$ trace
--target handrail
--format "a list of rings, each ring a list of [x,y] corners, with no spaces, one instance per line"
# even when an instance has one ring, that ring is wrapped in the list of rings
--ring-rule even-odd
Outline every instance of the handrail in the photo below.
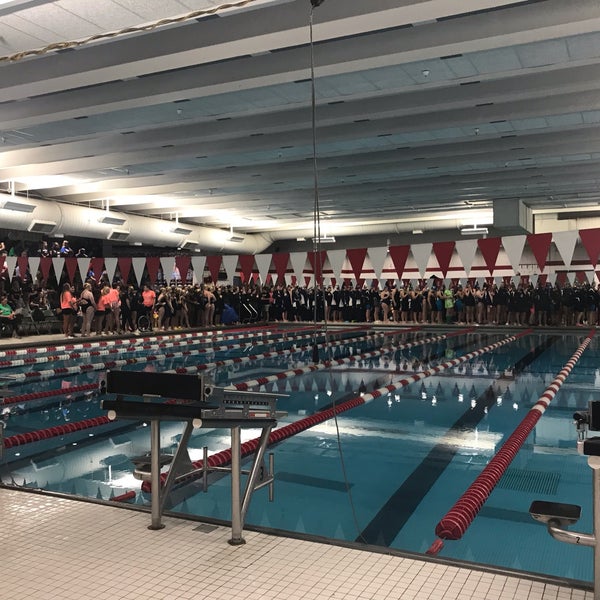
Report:
[[[443,547],[443,539],[454,540],[460,539],[470,525],[516,455],[556,394],[587,347],[596,331],[592,329],[588,335],[544,392],[493,458],[459,499],[440,521],[435,528],[435,532],[439,539],[434,542],[428,550],[427,554],[436,555]]]

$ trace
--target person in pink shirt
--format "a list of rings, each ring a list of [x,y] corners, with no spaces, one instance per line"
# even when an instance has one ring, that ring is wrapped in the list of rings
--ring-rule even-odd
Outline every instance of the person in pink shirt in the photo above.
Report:
[[[60,298],[60,307],[62,312],[63,322],[63,334],[68,338],[74,338],[74,327],[76,319],[77,309],[77,300],[73,293],[73,289],[70,283],[64,283]]]

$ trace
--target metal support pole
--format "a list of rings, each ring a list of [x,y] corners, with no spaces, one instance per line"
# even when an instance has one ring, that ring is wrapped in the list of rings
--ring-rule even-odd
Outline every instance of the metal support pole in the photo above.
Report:
[[[600,552],[598,546],[598,540],[600,540],[600,457],[596,456],[589,456],[588,461],[588,465],[592,468],[593,476],[593,514],[594,536],[595,540],[594,549],[594,600],[600,600]]]
[[[269,465],[268,469],[269,471],[268,475],[271,480],[269,487],[268,496],[269,502],[274,502],[274,453],[270,452],[269,455]]]
[[[160,461],[160,419],[151,419],[151,483],[152,487],[151,492],[151,524],[147,529],[156,530],[164,528],[164,524],[161,523],[161,491],[160,472],[161,468]]]
[[[208,447],[204,445],[203,450],[203,461],[202,465],[203,469],[202,479],[203,483],[203,492],[207,493],[208,487],[208,481],[207,477],[208,473]]]
[[[242,517],[241,494],[241,431],[239,426],[231,427],[231,508],[232,536],[229,542],[232,545],[238,545],[245,544],[245,540],[242,537]]]

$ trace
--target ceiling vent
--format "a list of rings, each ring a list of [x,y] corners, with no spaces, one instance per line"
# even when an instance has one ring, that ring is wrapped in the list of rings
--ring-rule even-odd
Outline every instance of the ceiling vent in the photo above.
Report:
[[[32,220],[27,229],[28,232],[47,234],[51,233],[57,226],[56,222],[36,220]]]
[[[227,238],[228,241],[236,243],[240,243],[244,241],[245,237],[240,235],[232,234]]]
[[[123,241],[127,240],[130,234],[130,232],[129,231],[121,230],[112,230],[107,237],[108,240],[119,241]]]
[[[179,226],[172,228],[171,232],[175,234],[182,235],[188,235],[192,233],[192,230],[190,229]]]
[[[110,216],[106,215],[99,219],[99,222],[105,224],[121,226],[125,224],[127,219],[114,216]]]
[[[192,240],[184,240],[184,241],[180,246],[180,248],[185,249],[193,249],[199,246],[199,242]]]
[[[28,204],[11,199],[6,201],[2,203],[1,208],[8,210],[27,213],[31,213],[35,210],[36,206],[32,204]]]
[[[463,227],[460,231],[461,235],[487,235],[488,233],[488,228],[486,227],[480,227],[474,226],[472,227]]]
[[[312,239],[313,243],[335,243],[337,239],[333,236],[322,236],[320,237],[314,238]]]

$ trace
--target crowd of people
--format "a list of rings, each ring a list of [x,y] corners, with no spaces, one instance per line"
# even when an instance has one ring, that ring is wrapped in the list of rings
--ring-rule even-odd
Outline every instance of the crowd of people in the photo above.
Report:
[[[42,282],[28,286],[14,276],[9,293],[0,293],[0,322],[11,325],[12,334],[16,337],[24,314],[30,313],[41,321],[44,314],[60,315],[63,334],[67,337],[117,334],[137,332],[141,327],[145,330],[169,330],[181,328],[209,327],[240,322],[298,321],[357,322],[391,324],[448,324],[530,326],[595,326],[599,324],[600,288],[589,284],[539,284],[535,286],[523,283],[445,285],[438,279],[414,288],[410,285],[375,287],[343,285],[315,289],[296,285],[261,286],[257,285],[238,286],[197,283],[193,285],[175,281],[161,285],[144,285],[140,288],[124,282],[109,283],[105,273],[99,281],[91,276],[78,290],[68,282],[62,285],[60,291],[50,289]]]

